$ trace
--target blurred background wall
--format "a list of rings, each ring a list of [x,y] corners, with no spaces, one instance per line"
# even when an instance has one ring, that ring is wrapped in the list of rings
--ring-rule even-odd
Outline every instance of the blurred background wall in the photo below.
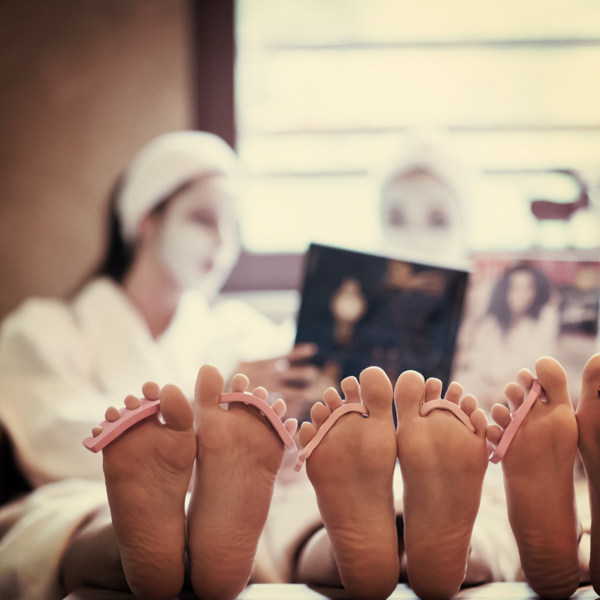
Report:
[[[194,111],[190,90],[190,4],[182,0],[27,0],[11,0],[0,3],[0,317],[30,294],[64,295],[74,288],[95,265],[103,249],[108,196],[115,180],[140,146],[159,133],[191,126]]]

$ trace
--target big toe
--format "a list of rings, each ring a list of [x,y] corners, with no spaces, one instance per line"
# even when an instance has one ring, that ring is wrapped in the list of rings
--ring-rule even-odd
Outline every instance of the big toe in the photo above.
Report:
[[[223,377],[218,369],[210,365],[203,365],[200,369],[198,375],[195,388],[195,399],[199,406],[218,406],[221,393],[223,389],[224,381]]]
[[[391,409],[393,400],[393,392],[391,383],[388,377],[383,370],[378,367],[369,367],[361,372],[360,377],[360,385],[362,398],[369,411],[369,416],[386,416],[391,418],[392,413]]]
[[[415,371],[406,371],[401,374],[396,383],[394,391],[394,399],[399,419],[417,416],[419,412],[420,405],[424,397],[425,387],[425,382],[423,376],[419,373]]]
[[[183,393],[178,387],[172,384],[167,384],[159,392],[161,413],[165,421],[169,427],[177,431],[184,431],[192,427],[194,422],[194,416],[192,406]]]
[[[582,387],[580,401],[580,406],[585,403],[592,401],[598,401],[600,398],[600,354],[596,354],[589,359],[584,369],[582,379]]]
[[[567,377],[564,369],[557,360],[551,357],[541,357],[536,363],[536,374],[539,382],[545,392],[547,399],[550,404],[570,404],[570,398],[567,386]]]

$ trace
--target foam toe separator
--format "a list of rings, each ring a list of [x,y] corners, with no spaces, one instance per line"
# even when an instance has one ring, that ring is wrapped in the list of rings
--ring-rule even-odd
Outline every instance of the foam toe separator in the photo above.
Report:
[[[512,414],[510,423],[503,432],[502,437],[497,447],[489,457],[489,461],[496,465],[503,458],[518,429],[529,411],[538,398],[545,398],[545,393],[537,379],[534,379],[532,387],[529,393],[519,408]]]
[[[359,413],[368,416],[369,412],[366,406],[358,403],[348,403],[343,405],[332,413],[330,415],[325,422],[319,429],[314,437],[299,454],[294,470],[299,472],[305,462],[323,439],[327,433],[340,417],[353,412]]]

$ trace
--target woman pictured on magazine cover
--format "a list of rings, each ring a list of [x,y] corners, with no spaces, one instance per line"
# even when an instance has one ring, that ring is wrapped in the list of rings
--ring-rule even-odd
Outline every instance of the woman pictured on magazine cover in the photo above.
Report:
[[[494,403],[504,403],[504,384],[522,365],[532,370],[539,356],[555,355],[559,324],[558,312],[551,284],[545,274],[538,268],[524,264],[518,264],[507,268],[492,290],[488,308],[478,328],[472,349],[468,369],[469,374],[468,388],[478,399],[480,407],[489,412]]]

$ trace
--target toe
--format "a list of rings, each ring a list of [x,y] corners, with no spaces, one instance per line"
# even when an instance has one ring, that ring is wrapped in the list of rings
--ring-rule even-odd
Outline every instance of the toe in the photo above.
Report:
[[[298,420],[294,418],[289,418],[291,419],[287,419],[284,423],[284,427],[292,437],[296,432],[298,427]]]
[[[600,354],[595,355],[589,359],[584,369],[582,379],[582,388],[579,407],[586,403],[600,400]]]
[[[484,411],[478,408],[479,409],[474,410],[470,416],[471,421],[475,428],[478,435],[485,436],[488,425],[488,421]]]
[[[166,384],[160,391],[160,404],[162,416],[169,427],[177,431],[184,431],[192,427],[194,423],[194,416],[192,406],[183,393],[180,388],[172,384]]]
[[[121,415],[119,411],[116,407],[112,406],[111,406],[106,410],[105,415],[105,420],[109,422],[114,422],[120,419]]]
[[[195,388],[195,398],[197,405],[203,408],[218,408],[221,394],[223,387],[224,381],[222,376],[218,369],[210,365],[203,365],[200,369],[198,375]]]
[[[428,378],[425,384],[425,392],[424,396],[425,402],[441,398],[442,384],[441,380],[434,378]]]
[[[548,404],[566,404],[571,405],[571,402],[567,386],[567,377],[564,369],[556,359],[549,357],[542,357],[536,363],[536,373],[540,384],[545,392]]]
[[[147,381],[142,387],[142,392],[145,398],[149,400],[159,400],[160,387],[157,383],[152,381]]]
[[[504,429],[510,424],[511,420],[511,416],[510,412],[507,407],[500,404],[494,404],[491,411],[493,420],[503,429]]]
[[[449,401],[457,404],[459,403],[464,391],[462,385],[456,382],[452,382],[448,388],[447,393],[446,391],[445,399]]]
[[[472,394],[467,394],[460,402],[460,408],[469,416],[477,409],[478,405],[476,398]]]
[[[517,374],[516,378],[518,383],[520,384],[523,389],[529,391],[533,385],[534,376],[529,369],[521,369]]]
[[[492,445],[496,447],[499,443],[502,437],[502,429],[497,425],[493,424],[488,426],[486,432],[486,438]]]
[[[323,399],[330,412],[332,412],[338,408],[342,406],[342,400],[335,388],[328,388],[323,394]]]
[[[97,437],[102,433],[103,429],[101,426],[96,426],[92,428],[92,435],[93,437]]]
[[[275,413],[280,419],[285,415],[286,409],[286,405],[283,399],[277,399],[273,404],[271,408],[272,408]]]
[[[419,408],[421,403],[424,398],[425,387],[425,383],[422,375],[415,371],[405,371],[399,377],[396,383],[394,394],[394,398],[399,419],[412,418],[419,415]]]
[[[361,403],[361,389],[358,380],[354,377],[346,377],[341,383],[341,387],[344,394],[345,399],[346,403]]]
[[[268,397],[268,391],[263,387],[257,387],[253,392],[253,394],[264,401],[266,401]]]
[[[141,405],[140,399],[135,396],[136,395],[130,394],[125,398],[124,403],[127,409],[132,410],[133,410],[140,407]]]
[[[509,383],[505,389],[505,395],[513,411],[517,410],[520,407],[524,400],[524,391],[518,384],[514,383]]]
[[[329,416],[330,414],[329,410],[323,403],[318,402],[313,405],[311,412],[311,420],[317,429],[320,428]]]
[[[247,376],[243,374],[239,373],[234,375],[231,381],[231,391],[235,393],[242,393],[246,391],[249,384],[249,380]]]
[[[392,419],[393,415],[392,409],[393,395],[392,387],[388,377],[383,370],[378,367],[369,367],[361,372],[360,377],[360,388],[363,401],[368,408],[370,417],[380,417]]]
[[[303,448],[313,439],[317,432],[316,427],[311,423],[307,422],[303,422],[299,432],[299,443]]]

